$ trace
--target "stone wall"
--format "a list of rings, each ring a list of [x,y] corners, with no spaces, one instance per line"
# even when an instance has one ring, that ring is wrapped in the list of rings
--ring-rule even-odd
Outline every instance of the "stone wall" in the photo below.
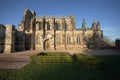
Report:
[[[5,45],[4,52],[5,54],[10,53],[15,51],[15,26],[13,25],[4,25],[6,26],[5,37]]]
[[[1,24],[0,25],[0,53],[3,52],[4,52],[4,48],[5,40],[5,26]]]
[[[100,44],[103,42],[101,42],[102,40],[102,36],[103,34],[101,29],[100,31],[100,22],[97,23],[95,22],[94,21],[91,27],[92,28],[86,28],[85,23],[86,25],[85,19],[82,24],[82,29],[76,29],[74,17],[73,16],[67,17],[50,17],[52,16],[48,17],[46,16],[44,17],[36,17],[36,32],[35,30],[36,35],[34,36],[36,36],[35,41],[36,42],[38,43],[35,43],[36,49],[43,49],[44,45],[45,38],[44,39],[43,35],[46,37],[48,34],[52,35],[52,38],[54,39],[50,39],[51,43],[50,41],[51,45],[50,43],[50,48],[54,49],[53,47],[54,45],[56,49],[82,49],[93,48],[101,46]],[[39,35],[40,37],[37,36]],[[49,25],[48,24],[49,22]],[[49,27],[49,30],[48,28]]]
[[[15,37],[16,35],[16,42],[15,40],[16,49],[15,47],[16,51],[21,51],[25,50],[25,33],[22,31],[16,31]]]

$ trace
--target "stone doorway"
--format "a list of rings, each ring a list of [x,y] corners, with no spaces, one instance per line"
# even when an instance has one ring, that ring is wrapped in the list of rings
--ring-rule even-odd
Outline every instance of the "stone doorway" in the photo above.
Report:
[[[44,41],[43,46],[44,50],[46,50],[50,49],[50,40],[48,39]]]

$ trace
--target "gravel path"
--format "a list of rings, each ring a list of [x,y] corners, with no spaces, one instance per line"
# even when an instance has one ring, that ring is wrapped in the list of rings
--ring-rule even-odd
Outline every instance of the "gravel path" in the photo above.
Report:
[[[108,55],[120,55],[120,50],[109,49],[106,49],[102,50],[88,50],[84,52],[90,54],[95,55],[105,55],[103,56]]]
[[[35,54],[37,52],[35,51],[26,51],[22,52],[17,52],[10,54],[0,54],[0,69],[20,69],[21,68],[30,62],[29,56],[30,58],[30,56]]]

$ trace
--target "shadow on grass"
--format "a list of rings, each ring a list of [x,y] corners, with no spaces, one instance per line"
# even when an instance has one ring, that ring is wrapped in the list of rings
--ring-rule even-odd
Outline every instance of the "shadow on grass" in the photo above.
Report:
[[[41,56],[47,56],[49,54],[44,53],[46,52],[42,52],[36,55]]]
[[[104,60],[104,62],[103,66],[104,64],[103,68],[104,76],[104,80],[120,80],[120,75],[119,77],[120,71],[120,55],[109,55],[105,56],[97,56]]]
[[[30,64],[23,68],[19,70],[12,71],[10,75],[4,80],[102,80],[102,72],[100,70],[96,70],[90,69],[84,67],[80,64],[79,63],[69,64],[70,63],[64,64],[36,64],[30,63]]]

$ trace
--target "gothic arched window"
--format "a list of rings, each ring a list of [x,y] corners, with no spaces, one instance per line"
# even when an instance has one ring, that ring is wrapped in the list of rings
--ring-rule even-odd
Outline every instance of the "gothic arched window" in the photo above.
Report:
[[[89,43],[90,43],[90,37],[85,37],[86,42]]]
[[[80,44],[80,35],[77,35],[76,41],[77,39],[77,44]]]
[[[67,44],[70,44],[71,42],[70,36],[67,36]]]
[[[56,23],[56,30],[60,30],[60,23]]]
[[[43,29],[43,23],[39,23],[39,30]]]
[[[48,21],[47,26],[47,30],[50,30],[50,23]]]
[[[56,43],[59,44],[61,43],[61,38],[62,37],[58,36],[56,38]]]
[[[68,28],[68,24],[66,22],[65,24],[65,30],[69,29]]]

